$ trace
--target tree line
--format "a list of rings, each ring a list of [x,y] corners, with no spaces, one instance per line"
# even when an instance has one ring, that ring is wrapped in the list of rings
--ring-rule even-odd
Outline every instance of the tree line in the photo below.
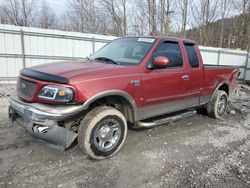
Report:
[[[67,0],[65,11],[57,15],[45,0],[4,0],[0,6],[0,22],[3,23],[21,26],[33,26],[48,29],[57,29],[71,31],[119,36],[138,35],[171,35],[190,38],[195,40],[201,45],[209,45],[223,47],[229,47],[245,49],[249,48],[250,24],[250,0]]]

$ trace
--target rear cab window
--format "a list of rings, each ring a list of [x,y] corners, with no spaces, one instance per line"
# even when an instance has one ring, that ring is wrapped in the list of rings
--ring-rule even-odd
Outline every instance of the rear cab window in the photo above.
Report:
[[[194,43],[184,43],[188,58],[190,66],[193,68],[199,68],[199,61],[196,50],[195,45]]]

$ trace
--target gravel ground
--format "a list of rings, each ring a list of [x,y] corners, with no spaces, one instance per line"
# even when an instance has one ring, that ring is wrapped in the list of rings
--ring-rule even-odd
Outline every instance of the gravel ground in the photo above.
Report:
[[[250,187],[250,87],[242,85],[239,93],[232,99],[232,106],[229,113],[225,115],[224,120],[218,120],[212,119],[202,114],[198,114],[192,117],[152,129],[139,131],[129,130],[128,137],[123,149],[114,157],[106,160],[96,161],[90,159],[79,151],[78,147],[73,147],[63,152],[50,149],[37,144],[32,137],[27,134],[23,129],[16,125],[11,124],[7,118],[8,96],[14,89],[14,85],[0,85],[0,187],[68,187],[110,187],[209,187]]]

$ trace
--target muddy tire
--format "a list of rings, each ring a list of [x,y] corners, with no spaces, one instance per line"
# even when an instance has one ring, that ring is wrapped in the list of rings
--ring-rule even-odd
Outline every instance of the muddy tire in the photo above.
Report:
[[[207,112],[209,116],[216,119],[220,119],[224,115],[227,110],[228,104],[228,97],[226,92],[225,91],[217,90],[211,101],[207,104]]]
[[[121,112],[114,108],[110,107],[97,107],[89,112],[83,119],[79,128],[78,133],[78,143],[81,150],[86,154],[92,158],[98,160],[113,156],[115,154],[121,149],[126,139],[127,133],[127,122],[124,116]]]

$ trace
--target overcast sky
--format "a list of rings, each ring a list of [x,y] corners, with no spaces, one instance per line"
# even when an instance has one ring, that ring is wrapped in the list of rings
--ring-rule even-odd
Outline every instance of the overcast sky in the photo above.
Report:
[[[64,13],[67,9],[67,0],[44,0],[47,1],[50,6],[55,12],[57,15],[60,15]]]
[[[44,1],[48,2],[49,6],[54,10],[57,15],[60,15],[64,13],[67,9],[67,0],[46,0]],[[0,0],[0,4],[4,2],[6,0]]]

